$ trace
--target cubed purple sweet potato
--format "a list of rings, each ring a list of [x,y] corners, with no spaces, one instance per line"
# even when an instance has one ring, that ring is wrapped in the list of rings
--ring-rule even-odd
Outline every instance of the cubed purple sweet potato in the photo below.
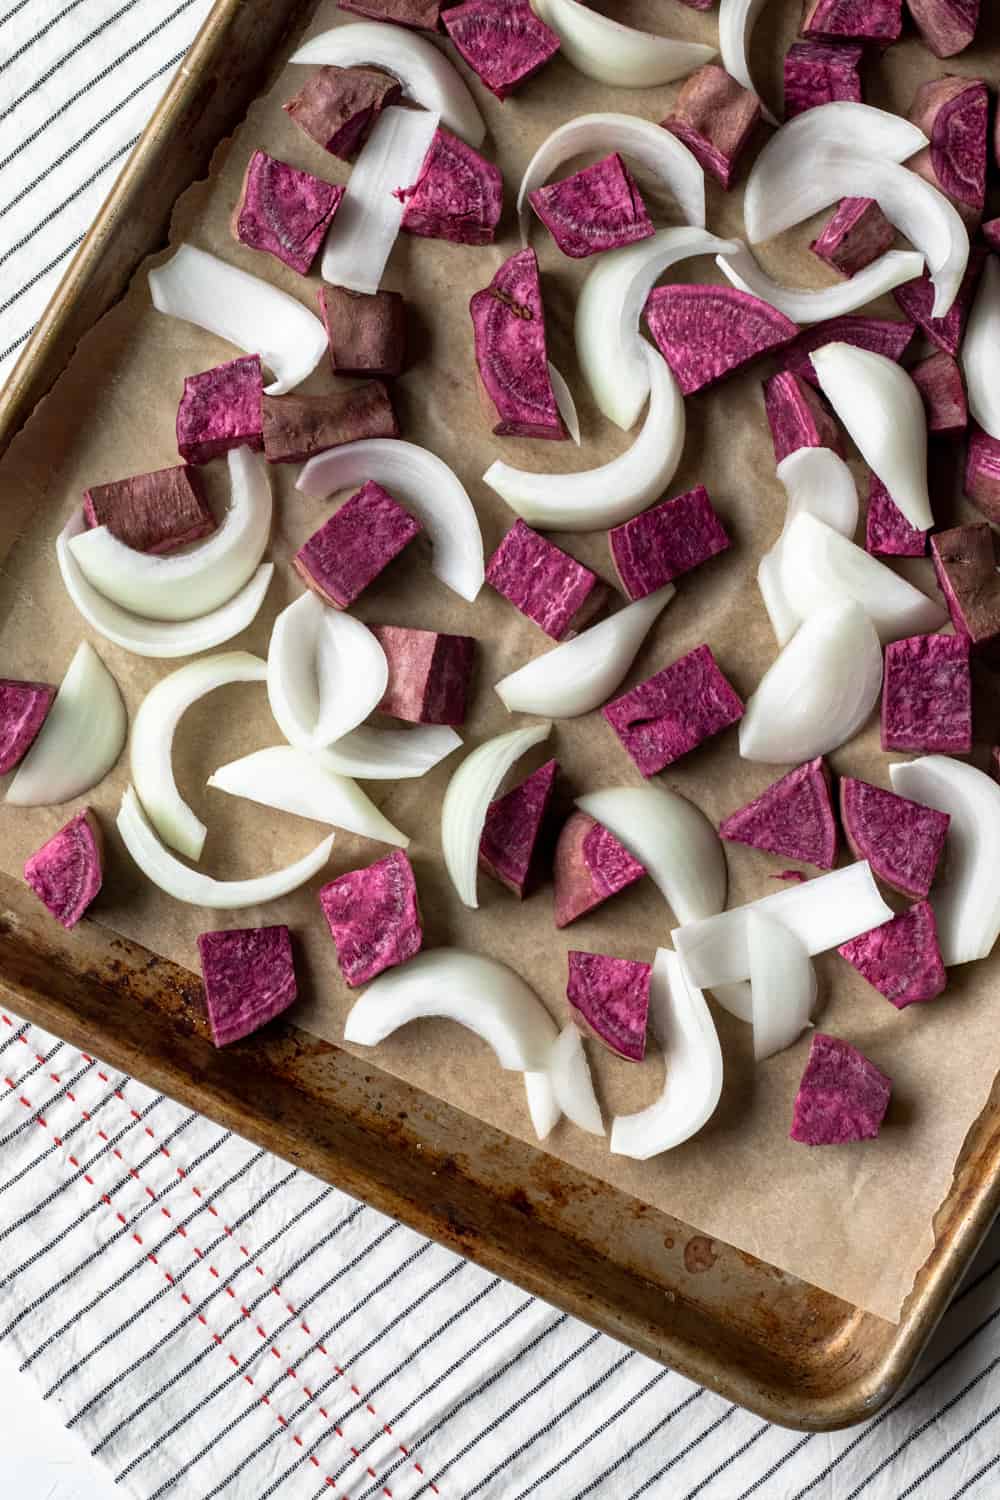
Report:
[[[873,555],[919,557],[926,555],[928,531],[914,528],[904,515],[876,475],[872,473],[870,477],[869,497],[866,524],[866,550]]]
[[[931,552],[938,583],[947,605],[956,634],[967,640],[972,653],[995,660],[1000,654],[1000,586],[993,529],[986,521],[948,529],[934,534],[931,539]]]
[[[837,830],[831,801],[829,772],[821,756],[798,767],[770,785],[762,794],[724,819],[719,828],[720,837],[784,857],[804,861],[826,870],[833,869],[837,850]]]
[[[964,493],[990,521],[1000,523],[1000,442],[978,427],[973,427],[970,433],[964,480]]]
[[[368,481],[312,535],[294,557],[293,564],[305,583],[327,603],[338,609],[346,609],[421,530],[420,523],[375,481]]]
[[[215,530],[216,522],[204,499],[201,478],[197,470],[185,464],[90,487],[84,494],[84,516],[88,527],[104,526],[124,544],[138,551],[158,554],[170,552]]]
[[[383,648],[388,662],[388,686],[378,707],[380,712],[410,722],[458,726],[464,723],[477,643],[472,637],[394,626],[372,626],[373,631]]]
[[[213,1042],[219,1048],[250,1035],[288,1009],[298,997],[290,932],[286,925],[246,929],[235,929],[203,933],[198,938],[206,1004]]]
[[[645,319],[659,349],[673,372],[684,396],[699,391],[749,364],[753,359],[787,345],[798,333],[797,325],[769,304],[741,290],[727,286],[674,283],[652,289],[645,306]]]
[[[642,878],[646,872],[644,866],[632,856],[611,831],[584,812],[576,810],[561,829],[554,856],[554,920],[557,928],[562,928]]]
[[[953,305],[943,318],[931,317],[935,291],[928,272],[894,289],[893,296],[906,317],[918,325],[937,347],[954,356],[958,353],[984,261],[985,251],[982,246],[972,245],[968,266]]]
[[[644,777],[656,774],[707,739],[741,720],[745,706],[720,670],[709,646],[703,644],[605,706],[601,711]]]
[[[683,142],[706,170],[727,190],[731,184],[737,161],[746,147],[761,116],[760,101],[756,94],[743,87],[719,64],[709,63],[697,70],[684,83],[670,113],[660,124]]]
[[[384,289],[368,294],[325,283],[318,291],[319,308],[327,334],[331,367],[337,375],[398,376],[403,369],[406,353],[406,303],[400,293]]]
[[[927,416],[928,431],[930,435],[945,438],[957,437],[967,429],[969,416],[967,399],[961,371],[956,360],[943,350],[938,350],[911,368],[910,373],[923,398]]]
[[[500,170],[463,142],[445,130],[438,128],[414,184],[400,187],[395,194],[405,205],[401,228],[412,234],[470,245],[483,245],[493,242],[502,207],[503,184]]]
[[[926,44],[938,58],[947,58],[957,54],[970,45],[975,36],[980,14],[980,0],[907,0],[907,7]]]
[[[895,229],[885,217],[875,199],[864,197],[843,198],[820,234],[810,247],[814,254],[845,277],[852,277],[892,247],[895,237]]]
[[[908,910],[884,924],[840,946],[837,951],[861,974],[864,979],[895,1007],[900,1010],[911,1004],[933,1000],[944,991],[948,979],[941,957],[933,908],[928,900],[921,900]]]
[[[197,465],[206,463],[244,444],[257,452],[263,448],[262,414],[263,380],[260,355],[250,354],[233,360],[196,375],[185,378],[183,394],[176,417],[177,449],[186,463]]]
[[[568,437],[555,397],[548,369],[545,322],[537,258],[530,246],[508,258],[499,268],[488,286],[471,297],[469,307],[473,326],[475,355],[481,393],[496,435],[562,440]]]
[[[540,836],[548,814],[558,765],[554,759],[542,765],[518,786],[489,805],[479,848],[479,866],[520,899],[529,893],[537,878]]]
[[[388,389],[381,380],[373,380],[353,388],[316,396],[289,395],[262,397],[264,450],[266,459],[272,463],[302,462],[325,450],[362,439],[399,437],[399,428]]]
[[[846,342],[856,347],[872,351],[898,362],[916,333],[914,322],[877,318],[860,315],[843,315],[806,328],[782,352],[782,366],[815,386],[819,385],[811,357],[813,352],[831,342]]]
[[[24,866],[24,878],[51,914],[67,929],[74,927],[92,903],[101,888],[103,842],[100,827],[92,811],[85,807],[31,856]]]
[[[345,189],[292,166],[257,149],[249,159],[240,196],[232,215],[231,226],[235,239],[250,248],[270,254],[301,274],[307,275],[343,197]]]
[[[580,258],[640,241],[653,235],[654,228],[634,178],[618,152],[612,154],[568,177],[538,188],[528,194],[528,201],[563,253],[572,258]]]
[[[448,0],[337,0],[340,9],[368,19],[390,23],[413,29],[438,31],[442,4]]]
[[[994,218],[983,222],[980,226],[980,232],[990,249],[996,252],[1000,252],[1000,218]]]
[[[628,597],[634,600],[646,597],[677,577],[730,547],[730,539],[704,486],[699,485],[687,493],[664,501],[609,531],[608,542],[618,576]]]
[[[903,895],[918,901],[928,895],[944,849],[950,819],[949,815],[856,778],[844,777],[840,782],[841,819],[849,846],[855,858],[868,860],[876,877]]]
[[[628,1061],[641,1062],[645,1054],[651,968],[648,963],[575,950],[569,950],[567,996],[574,1021],[616,1055]]]
[[[860,71],[864,48],[854,44],[829,44],[821,42],[799,40],[791,46],[784,59],[784,96],[785,118],[790,119],[808,109],[832,102],[862,102],[862,87]]]
[[[606,585],[589,569],[519,519],[507,534],[487,564],[486,581],[499,593],[555,640],[563,640],[585,627],[605,605],[609,592]]]
[[[405,851],[396,850],[368,867],[350,871],[322,887],[318,898],[335,944],[342,976],[352,989],[368,983],[385,970],[405,962],[419,953],[423,938],[420,909],[413,871]]]
[[[26,754],[42,726],[56,694],[56,689],[49,684],[15,679],[0,679],[0,774],[5,774],[13,769]]]
[[[459,54],[485,85],[498,99],[503,100],[541,69],[559,51],[559,36],[535,14],[528,0],[467,0],[464,4],[452,5],[442,16],[444,27]]]
[[[986,84],[981,80],[946,75],[918,86],[908,117],[928,138],[929,144],[909,160],[907,165],[949,198],[968,225],[978,223],[984,208],[986,185],[989,99]]]
[[[301,91],[282,107],[303,131],[327,151],[343,160],[351,159],[362,146],[382,109],[398,102],[403,91],[398,80],[374,67],[358,66],[346,68],[332,65],[323,67],[309,77]]]
[[[816,1031],[812,1038],[809,1056],[795,1099],[790,1139],[810,1146],[837,1144],[874,1138],[878,1135],[888,1107],[892,1086],[892,1080],[854,1047],[841,1039]]]
[[[801,34],[805,39],[830,42],[843,41],[870,42],[890,44],[898,40],[902,27],[902,0],[805,0]]]
[[[972,745],[971,689],[968,640],[939,634],[912,637],[890,643],[886,648],[881,718],[881,742],[883,750],[959,754],[968,752]]]
[[[763,383],[765,409],[771,432],[776,465],[792,452],[809,447],[827,447],[842,456],[844,450],[840,427],[819,393],[793,371],[781,371]]]

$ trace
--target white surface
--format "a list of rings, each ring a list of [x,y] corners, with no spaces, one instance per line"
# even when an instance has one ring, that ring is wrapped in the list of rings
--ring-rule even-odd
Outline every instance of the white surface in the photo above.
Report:
[[[13,1350],[0,1345],[0,1494],[22,1500],[121,1500],[121,1496],[106,1470],[91,1458],[83,1441],[61,1425],[58,1405],[44,1403],[34,1383],[18,1373],[18,1363]]]

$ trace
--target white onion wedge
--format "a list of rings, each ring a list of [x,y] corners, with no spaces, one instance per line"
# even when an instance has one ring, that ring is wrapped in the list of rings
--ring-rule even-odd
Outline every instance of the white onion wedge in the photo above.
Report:
[[[753,999],[752,990],[749,980],[713,985],[711,992],[715,1000],[733,1017],[748,1024],[753,1024]]]
[[[552,362],[548,361],[548,371],[553,393],[559,413],[572,441],[579,447],[581,443],[581,431],[578,413],[573,395],[567,382]]]
[[[374,1046],[412,1020],[434,1016],[453,1020],[477,1034],[492,1047],[502,1068],[527,1072],[544,1071],[557,1034],[555,1024],[533,990],[514,970],[492,958],[444,946],[420,953],[405,963],[384,972],[369,985],[350,1010],[345,1024],[344,1039],[357,1045]]]
[[[936,917],[942,960],[947,967],[988,957],[1000,932],[1000,881],[996,878],[1000,863],[1000,787],[987,774],[970,765],[943,755],[929,755],[908,763],[894,763],[890,768],[891,787],[900,795],[951,815],[947,839],[945,872],[930,896]]]
[[[578,717],[604,704],[624,678],[651,627],[677,590],[669,583],[655,593],[631,604],[526,664],[495,684],[495,689],[508,711],[538,714],[550,719]]]
[[[314,370],[328,348],[324,324],[299,301],[271,283],[238,268],[205,251],[186,243],[180,245],[171,258],[147,274],[153,305],[164,314],[195,324],[249,353],[257,353],[276,378],[265,389],[268,395],[284,394],[294,389]]]
[[[749,910],[746,920],[748,959],[752,997],[753,1042],[755,1059],[760,1062],[792,1045],[809,1024],[817,992],[815,968],[801,939],[781,922],[761,911]]]
[[[301,46],[290,58],[292,64],[347,67],[369,64],[388,72],[400,81],[405,96],[439,115],[446,128],[477,149],[485,139],[486,127],[472,94],[447,56],[429,40],[392,24],[362,21],[336,27],[312,38]]]
[[[492,738],[475,749],[461,764],[452,776],[444,796],[441,815],[441,842],[446,868],[463,903],[472,910],[478,908],[477,877],[480,840],[488,809],[508,771],[523,754],[548,736],[552,724],[545,722]]]
[[[168,555],[144,553],[128,547],[102,525],[87,530],[70,540],[70,549],[88,584],[121,608],[154,620],[181,621],[196,619],[225,604],[253,578],[270,538],[272,511],[270,480],[264,460],[245,446],[228,453],[231,495],[229,509],[215,533],[191,548]]]
[[[600,1109],[594,1090],[592,1078],[582,1039],[573,1022],[566,1025],[560,1033],[549,1054],[549,1074],[556,1103],[563,1114],[580,1128],[591,1134],[604,1135],[605,1131]]]
[[[208,787],[301,817],[328,824],[349,833],[404,848],[409,845],[409,838],[391,823],[353,780],[330,769],[321,750],[312,754],[287,745],[262,749],[222,766],[208,778]]]
[[[745,88],[759,98],[764,119],[770,124],[778,124],[777,119],[760,98],[750,72],[748,59],[753,31],[767,0],[720,0],[718,23],[720,59],[726,72]]]
[[[420,778],[463,744],[460,734],[448,726],[423,724],[404,730],[384,730],[365,725],[360,726],[318,754],[325,767],[340,775],[363,780],[395,780]]]
[[[296,487],[310,498],[324,499],[340,490],[372,480],[382,485],[421,522],[432,548],[431,570],[438,579],[469,603],[476,599],[484,580],[483,542],[476,511],[466,490],[450,467],[429,450],[399,439],[369,439],[346,444],[310,459],[302,468]]]
[[[839,455],[827,448],[801,448],[788,455],[777,465],[776,474],[785,489],[788,501],[781,534],[759,564],[757,578],[763,601],[780,647],[788,643],[800,623],[800,617],[785,595],[781,569],[782,549],[789,529],[796,516],[803,513],[813,515],[844,537],[851,539],[857,527],[859,508],[857,489],[851,471]]]
[[[602,530],[630,519],[663,493],[673,476],[681,456],[686,428],[683,398],[671,370],[657,350],[643,342],[650,380],[650,398],[643,426],[629,449],[600,467],[577,473],[552,474],[521,470],[499,460],[493,463],[482,478],[525,522],[551,530]]]
[[[715,260],[732,285],[766,302],[800,325],[808,325],[852,313],[892,289],[922,275],[925,263],[923,255],[916,251],[889,250],[848,279],[820,289],[801,289],[778,283],[763,270],[747,247],[742,245],[734,252],[719,254]]]
[[[218,881],[184,864],[165,848],[148,822],[133,788],[129,785],[124,793],[117,818],[118,831],[128,852],[136,864],[157,887],[181,902],[218,910],[235,910],[261,905],[277,899],[297,889],[315,876],[327,862],[334,840],[332,833],[302,859],[284,868],[259,877],[238,881]]]
[[[961,349],[961,357],[966,380],[970,412],[977,423],[994,439],[1000,439],[1000,264],[993,254],[986,259],[982,275],[970,313]]]
[[[912,526],[923,531],[933,526],[927,479],[927,423],[924,402],[912,378],[900,365],[883,355],[838,341],[812,351],[813,364],[820,386],[864,458]]]
[[[862,608],[854,602],[829,606],[809,616],[792,636],[749,699],[739,727],[739,750],[745,760],[795,765],[837,749],[861,729],[877,703],[882,683],[883,659],[878,634]]]
[[[867,861],[858,861],[824,875],[793,885],[748,904],[674,929],[672,938],[691,982],[705,989],[749,979],[748,914],[756,911],[781,923],[797,937],[810,956],[827,951],[888,921],[894,915],[880,895]]]
[[[650,987],[649,1022],[663,1049],[666,1072],[662,1095],[644,1110],[612,1119],[610,1152],[643,1161],[677,1146],[692,1137],[706,1124],[718,1105],[723,1083],[723,1059],[715,1027],[703,994],[688,981],[676,952],[658,948],[654,959]]]
[[[96,786],[116,763],[124,746],[128,727],[127,713],[116,680],[87,641],[80,643],[73,657],[42,726],[16,772],[6,794],[6,802],[19,806],[38,806],[64,803]]]
[[[561,53],[578,72],[598,82],[625,88],[641,88],[666,84],[684,77],[716,56],[716,50],[706,45],[678,40],[628,27],[575,0],[531,0],[536,14],[560,37]]]
[[[532,1124],[538,1139],[544,1141],[561,1118],[562,1112],[555,1095],[550,1075],[547,1071],[525,1071],[524,1076],[526,1099]]]
[[[145,696],[134,718],[130,749],[132,783],[146,815],[159,837],[170,847],[196,862],[201,858],[207,829],[182,797],[176,785],[172,763],[174,734],[185,711],[207,694],[229,684],[265,681],[267,668],[264,660],[247,652],[233,651],[198,660],[179,668],[160,680]]]
[[[661,230],[645,240],[595,257],[578,296],[575,317],[575,342],[580,367],[600,411],[623,430],[630,430],[637,422],[649,393],[649,366],[644,351],[647,346],[640,333],[640,318],[648,296],[656,281],[677,261],[695,256],[737,250],[739,242],[723,240],[696,226],[679,226]]]
[[[388,680],[388,666],[384,651],[375,635],[360,621],[346,613],[329,608],[309,590],[278,614],[273,626],[267,661],[267,689],[271,710],[277,724],[289,744],[307,752],[326,748],[361,724],[383,698]]]

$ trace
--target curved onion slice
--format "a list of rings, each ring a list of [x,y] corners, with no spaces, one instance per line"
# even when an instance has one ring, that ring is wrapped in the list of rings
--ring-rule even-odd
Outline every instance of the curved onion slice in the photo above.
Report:
[[[148,822],[133,788],[128,786],[123,796],[117,819],[117,827],[127,850],[135,862],[152,883],[179,901],[218,910],[233,910],[265,904],[297,889],[318,873],[327,861],[335,837],[331,834],[306,856],[293,864],[264,876],[238,881],[218,881],[185,865],[165,848]]]
[[[718,24],[720,57],[725,71],[746,89],[760,97],[750,73],[748,60],[752,33],[767,0],[720,0]],[[777,120],[761,99],[762,113],[768,124],[778,124]]]
[[[746,928],[752,1004],[754,1058],[759,1062],[791,1046],[809,1024],[817,992],[815,969],[801,939],[780,921],[760,911],[747,912]]]
[[[396,780],[418,778],[427,773],[463,743],[460,735],[449,726],[424,724],[405,730],[380,730],[367,725],[360,726],[317,755],[328,769],[340,775],[365,780]]]
[[[751,985],[747,979],[726,984],[713,985],[711,992],[716,1001],[733,1017],[750,1025],[753,1020],[753,998]]]
[[[669,583],[655,593],[630,604],[613,615],[550,650],[495,684],[495,689],[508,711],[538,714],[550,719],[577,717],[605,703],[624,678],[649,630],[677,590]]]
[[[945,874],[930,896],[936,916],[942,960],[947,967],[988,957],[1000,932],[1000,881],[996,878],[1000,862],[1000,787],[985,773],[968,764],[943,755],[930,755],[908,763],[893,764],[890,768],[891,785],[898,794],[950,814]]]
[[[631,518],[663,493],[673,476],[683,449],[686,422],[683,399],[671,370],[657,350],[644,342],[643,347],[650,379],[650,400],[642,429],[628,450],[598,468],[576,473],[540,473],[518,469],[502,461],[494,462],[482,478],[526,522],[551,530],[575,530],[590,531],[610,528]]]
[[[409,839],[385,817],[353,780],[330,769],[324,760],[325,752],[308,753],[290,746],[278,746],[259,750],[219,768],[207,781],[209,787],[282,811],[328,824],[344,831],[400,847],[408,847]]]
[[[277,724],[289,744],[306,751],[323,749],[356,728],[376,707],[384,695],[388,680],[388,666],[384,651],[374,634],[360,621],[346,613],[329,608],[309,590],[278,614],[273,626],[267,661],[267,688],[271,710]]]
[[[517,207],[523,244],[528,245],[531,219],[528,195],[542,185],[570,158],[597,150],[605,154],[615,150],[633,159],[672,194],[686,223],[704,228],[706,220],[704,170],[692,152],[676,137],[653,122],[625,113],[597,113],[578,116],[555,129],[536,150],[525,172],[518,192]],[[613,24],[591,12],[587,12],[605,24]]]
[[[787,500],[786,512],[781,534],[759,564],[757,578],[763,601],[779,645],[784,646],[798,627],[801,618],[786,597],[782,577],[782,549],[790,526],[799,514],[813,515],[844,537],[852,538],[857,526],[859,508],[857,490],[851,471],[839,455],[827,448],[801,448],[788,455],[777,465],[776,474],[786,490]]]
[[[169,260],[149,272],[148,279],[153,305],[161,312],[196,325],[250,353],[257,352],[276,378],[265,390],[271,396],[292,391],[314,370],[328,348],[324,324],[298,300],[267,281],[238,268],[205,251],[184,242]]]
[[[310,498],[323,499],[343,489],[372,480],[385,486],[420,521],[432,546],[431,571],[448,587],[471,603],[475,600],[484,582],[484,551],[478,518],[468,493],[449,466],[427,449],[399,439],[368,439],[346,444],[309,459],[300,473],[296,487]]]
[[[550,382],[559,414],[574,444],[579,447],[581,443],[581,432],[578,413],[573,395],[567,382],[552,362],[547,362]]]
[[[144,553],[128,547],[102,525],[87,530],[70,540],[69,547],[87,582],[102,595],[122,608],[155,620],[186,621],[200,617],[229,601],[254,576],[270,537],[272,510],[270,482],[264,460],[244,446],[228,454],[231,489],[230,507],[220,526],[208,539],[193,548],[168,555]]]
[[[477,881],[479,848],[487,811],[507,772],[523,754],[548,736],[552,724],[545,722],[495,737],[482,744],[467,757],[452,775],[443,800],[441,818],[442,848],[446,866],[455,888],[464,904],[471,909],[478,908]]]
[[[209,692],[236,682],[264,682],[267,669],[264,660],[247,652],[234,651],[199,660],[175,670],[160,681],[147,693],[134,718],[130,750],[133,785],[147,817],[162,841],[195,862],[201,857],[207,830],[177,789],[172,766],[173,738],[178,725],[185,711]]]
[[[492,958],[444,946],[424,952],[377,977],[354,1004],[345,1022],[344,1039],[357,1045],[374,1046],[408,1022],[425,1017],[443,1017],[455,1021],[477,1034],[492,1047],[502,1068],[533,1073],[547,1068],[550,1051],[557,1034],[555,1024],[533,990],[508,966]]]
[[[588,78],[613,86],[639,88],[667,84],[687,75],[716,56],[716,50],[706,45],[678,40],[628,27],[575,0],[532,0],[537,15],[560,37],[561,53],[574,68]]]
[[[747,247],[740,245],[736,251],[717,255],[716,262],[732,285],[766,302],[800,325],[808,325],[848,314],[904,283],[922,275],[924,268],[924,257],[916,251],[889,250],[848,279],[820,289],[799,289],[775,282],[759,265]]]
[[[651,784],[640,787],[610,787],[578,797],[575,805],[609,829],[635,858],[645,866],[679,925],[721,912],[725,904],[728,876],[722,844],[713,825],[697,806],[676,792]]]
[[[485,139],[486,127],[472,94],[447,56],[429,40],[390,24],[375,22],[356,22],[334,28],[311,38],[289,58],[292,64],[347,67],[369,64],[388,72],[400,81],[405,96],[439,115],[444,126],[476,149]]]
[[[524,1076],[526,1099],[532,1124],[538,1139],[544,1141],[561,1118],[562,1112],[556,1097],[549,1071],[525,1071]]]
[[[739,727],[739,753],[746,760],[796,765],[838,748],[860,730],[873,710],[881,691],[883,663],[878,634],[862,608],[852,601],[824,607],[805,620],[765,674],[749,701]]]
[[[820,386],[864,458],[913,527],[925,531],[933,525],[927,478],[927,426],[924,402],[910,375],[900,366],[883,355],[837,341],[812,352],[813,363]]]
[[[71,800],[98,784],[116,763],[125,743],[128,724],[127,714],[116,680],[87,641],[80,643],[71,661],[44,723],[18,768],[6,794],[6,802],[20,806],[54,805]]]
[[[575,1025],[571,1022],[564,1027],[551,1049],[549,1057],[549,1072],[553,1093],[559,1109],[578,1127],[591,1134],[604,1135],[605,1131],[600,1109],[594,1090],[592,1078],[582,1039]]]
[[[969,317],[961,349],[961,356],[966,379],[970,412],[976,421],[993,439],[1000,439],[1000,267],[995,256],[989,255],[987,259]]]
[[[740,242],[723,240],[696,225],[662,229],[643,241],[596,256],[578,296],[575,317],[575,340],[579,364],[600,411],[623,430],[632,429],[649,394],[649,367],[644,351],[647,346],[639,331],[642,311],[654,283],[676,262],[696,255],[736,251]]]
[[[666,1075],[661,1096],[646,1109],[612,1119],[610,1151],[644,1161],[689,1139],[702,1128],[717,1108],[723,1081],[723,1060],[716,1030],[702,992],[689,983],[677,954],[669,950],[657,949],[651,974],[649,1020],[663,1048]]]

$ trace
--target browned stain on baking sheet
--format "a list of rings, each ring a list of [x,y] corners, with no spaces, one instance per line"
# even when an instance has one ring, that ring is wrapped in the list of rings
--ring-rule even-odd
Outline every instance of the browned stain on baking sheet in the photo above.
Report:
[[[695,1235],[687,1243],[684,1250],[684,1261],[686,1269],[693,1274],[710,1270],[716,1263],[718,1256],[712,1240],[702,1235]]]

